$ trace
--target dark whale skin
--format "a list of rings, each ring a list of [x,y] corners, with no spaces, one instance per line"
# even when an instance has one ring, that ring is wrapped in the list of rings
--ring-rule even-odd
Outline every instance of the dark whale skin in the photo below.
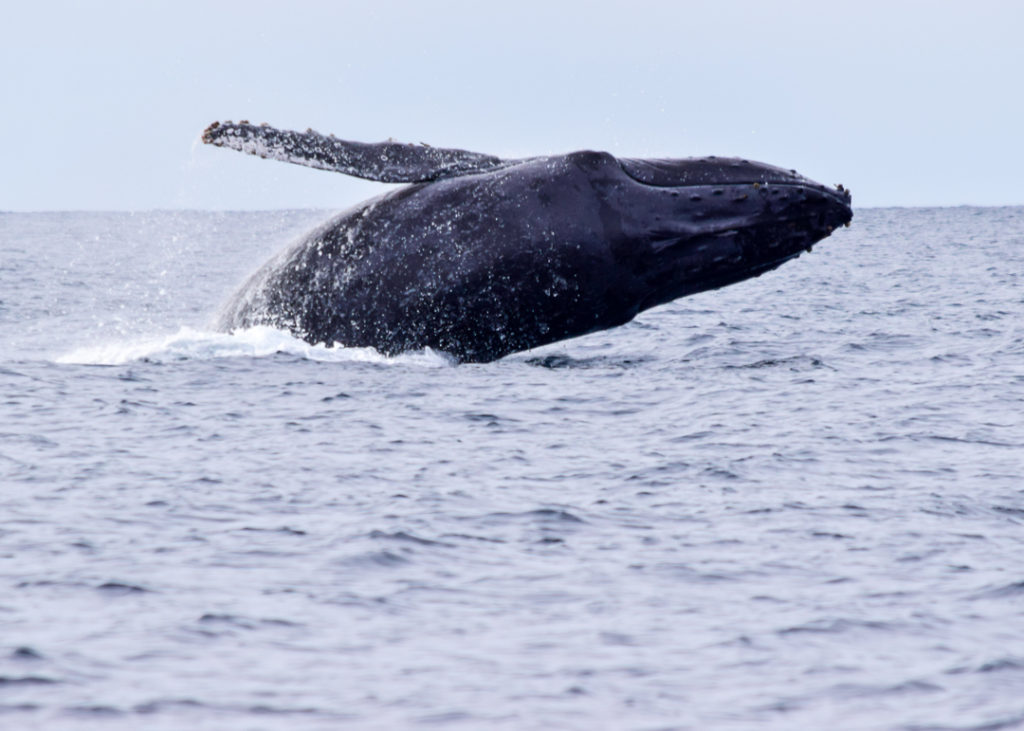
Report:
[[[624,324],[644,310],[684,296],[738,282],[776,268],[851,220],[849,191],[827,187],[780,168],[739,159],[620,160],[605,152],[584,151],[508,163],[491,157],[482,171],[411,184],[366,202],[336,217],[267,263],[248,280],[223,309],[218,327],[227,330],[268,324],[315,344],[372,347],[387,355],[429,347],[468,362],[488,362],[508,354]]]

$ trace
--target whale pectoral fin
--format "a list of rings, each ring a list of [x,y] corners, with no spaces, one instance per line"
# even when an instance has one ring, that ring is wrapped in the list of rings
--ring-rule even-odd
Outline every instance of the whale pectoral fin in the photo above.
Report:
[[[202,142],[238,150],[250,154],[325,170],[334,171],[370,180],[393,183],[425,182],[495,169],[509,164],[499,158],[475,152],[392,142],[364,143],[345,141],[310,130],[303,133],[247,123],[214,122],[203,133]]]

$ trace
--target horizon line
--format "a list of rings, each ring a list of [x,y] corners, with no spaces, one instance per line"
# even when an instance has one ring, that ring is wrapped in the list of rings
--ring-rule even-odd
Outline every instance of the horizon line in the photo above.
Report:
[[[258,208],[207,208],[185,207],[115,208],[67,208],[63,209],[53,208],[23,209],[0,209],[0,215],[9,214],[58,213],[177,213],[241,213],[319,211],[332,212],[341,212],[353,206],[349,205],[335,208],[318,206],[304,207]],[[964,203],[941,205],[911,205],[901,204],[854,206],[852,210],[930,209],[984,208],[988,209],[1003,208],[1024,208],[1024,202],[1011,204],[988,204]]]

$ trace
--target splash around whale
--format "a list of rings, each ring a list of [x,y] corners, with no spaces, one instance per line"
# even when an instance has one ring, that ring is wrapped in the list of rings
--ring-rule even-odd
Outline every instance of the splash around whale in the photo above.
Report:
[[[373,348],[387,355],[430,347],[469,362],[489,362],[511,353],[625,324],[642,311],[678,298],[761,275],[795,257],[852,219],[850,191],[818,184],[789,170],[734,158],[628,159],[593,150],[513,161],[467,151],[397,143],[356,143],[318,134],[279,130],[265,125],[214,123],[203,134],[203,142],[256,155],[383,182],[408,184],[341,213],[268,262],[247,280],[224,308],[218,325],[224,331],[270,324],[309,342]]]

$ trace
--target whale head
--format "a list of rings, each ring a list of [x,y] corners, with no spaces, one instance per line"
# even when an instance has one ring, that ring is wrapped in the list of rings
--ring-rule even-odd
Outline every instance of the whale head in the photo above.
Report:
[[[710,157],[672,160],[615,159],[608,155],[605,194],[616,215],[606,217],[623,262],[628,261],[636,281],[637,312],[683,296],[728,285],[769,271],[806,251],[852,219],[851,194],[842,186],[828,187],[788,170],[743,159]]]

